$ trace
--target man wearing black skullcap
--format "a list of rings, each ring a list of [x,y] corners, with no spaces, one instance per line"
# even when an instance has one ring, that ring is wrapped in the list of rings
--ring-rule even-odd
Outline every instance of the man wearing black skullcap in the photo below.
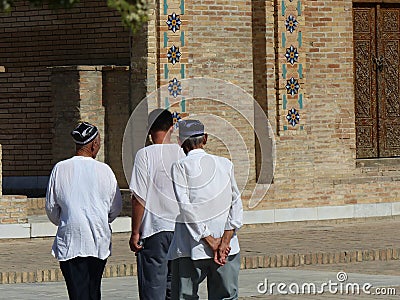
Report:
[[[139,296],[140,300],[165,300],[171,299],[171,268],[167,258],[167,254],[173,235],[175,224],[175,219],[178,213],[178,207],[174,192],[170,174],[172,163],[185,156],[178,144],[170,142],[173,129],[173,119],[171,113],[164,109],[155,109],[148,115],[148,126],[153,144],[139,150],[136,155],[129,188],[132,192],[132,234],[129,242],[131,250],[137,254],[137,265]]]
[[[214,300],[227,299],[238,299],[238,275],[240,267],[239,243],[236,232],[242,225],[243,211],[241,197],[235,180],[232,162],[225,158],[206,153],[203,147],[207,141],[207,135],[204,130],[204,126],[199,120],[184,120],[179,123],[179,136],[180,144],[187,156],[172,165],[172,174],[174,189],[181,213],[177,218],[174,237],[169,250],[168,257],[172,262],[172,299],[198,299],[198,291],[199,285],[207,276],[208,299]]]
[[[49,181],[46,196],[46,210],[49,220],[59,227],[52,248],[52,254],[60,261],[60,267],[66,282],[69,298],[75,300],[88,300],[101,299],[101,280],[107,258],[111,253],[111,233],[110,224],[119,214],[122,208],[122,201],[121,196],[114,173],[108,165],[95,160],[97,154],[100,148],[100,136],[97,127],[84,121],[76,127],[71,133],[73,139],[76,145],[76,154],[71,158],[57,163],[53,169]]]

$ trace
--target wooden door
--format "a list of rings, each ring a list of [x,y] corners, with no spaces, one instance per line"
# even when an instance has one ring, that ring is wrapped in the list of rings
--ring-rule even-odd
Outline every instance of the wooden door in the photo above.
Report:
[[[357,154],[357,158],[378,157],[378,143],[377,104],[377,81],[376,74],[373,63],[376,53],[376,7],[355,7],[353,10],[353,29],[354,51],[354,70],[355,102],[356,132]]]
[[[378,109],[379,157],[385,157],[400,156],[400,125],[399,72],[399,65],[400,27],[400,8],[396,7],[378,7],[378,28],[377,51],[378,63],[382,65],[378,69]]]
[[[400,108],[399,89],[400,81],[399,77],[400,23],[400,6],[368,5],[370,6],[357,6],[353,8],[354,40],[354,62],[355,96],[357,158],[368,158],[400,156]]]

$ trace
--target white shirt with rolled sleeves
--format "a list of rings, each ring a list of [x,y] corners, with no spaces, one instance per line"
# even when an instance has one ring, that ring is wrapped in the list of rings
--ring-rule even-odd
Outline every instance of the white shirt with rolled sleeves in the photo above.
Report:
[[[174,231],[175,225],[175,220],[179,212],[179,208],[176,199],[172,184],[171,171],[172,164],[185,156],[184,152],[178,144],[154,144],[143,148],[138,151],[135,157],[131,180],[129,186],[131,191],[134,195],[145,203],[145,209],[140,229],[141,234],[141,238],[146,238],[163,231]]]
[[[110,224],[119,214],[122,208],[122,199],[114,173],[108,165],[88,157],[76,156],[55,164],[50,177],[46,195],[46,212],[51,222],[58,226],[57,232],[52,249],[52,253],[60,262],[77,257],[96,257],[100,259],[106,259],[111,253],[111,229]]]
[[[194,260],[213,258],[212,249],[201,239],[210,235],[216,238],[221,238],[225,230],[237,230],[242,226],[243,218],[243,209],[239,191],[235,180],[233,164],[228,159],[208,154],[202,149],[194,149],[184,158],[173,165],[172,172],[174,187],[180,210],[180,214],[177,219],[174,237],[169,250],[168,257],[171,260],[182,257],[189,257]],[[240,250],[236,232],[230,241],[231,250],[230,255],[238,254]]]

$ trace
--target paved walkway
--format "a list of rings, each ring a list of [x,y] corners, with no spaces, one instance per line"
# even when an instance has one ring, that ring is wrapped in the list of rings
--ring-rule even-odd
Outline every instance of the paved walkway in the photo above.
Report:
[[[330,265],[331,270],[317,270],[323,265],[315,265],[312,271],[305,266],[294,268],[284,268],[241,270],[239,278],[239,294],[242,300],[263,299],[271,299],[275,300],[286,299],[293,300],[316,299],[399,299],[400,295],[400,270],[391,275],[373,275],[363,274],[364,269],[375,270],[374,273],[380,273],[385,267],[379,267],[383,264],[371,262],[345,264],[347,274],[341,273],[342,276],[347,276],[347,280],[343,281],[343,287],[351,286],[355,288],[342,289],[341,294],[339,282],[337,278],[337,271],[344,271],[340,265]],[[48,282],[44,283],[20,284],[14,285],[6,284],[0,285],[0,299],[18,300],[25,299],[33,300],[52,299],[67,299],[67,291],[63,282]],[[117,277],[102,279],[102,299],[138,299],[137,282],[137,277]],[[288,287],[282,289],[283,293],[289,292],[288,288],[291,284],[294,292],[294,287],[298,286],[300,292],[303,285],[304,294],[280,294],[276,288],[271,286],[283,283]],[[207,299],[206,285],[204,281],[201,285],[199,294],[201,299]],[[306,288],[305,282],[309,286],[315,285],[318,294],[314,295],[309,293],[315,291]],[[393,260],[389,262],[399,270],[400,261]],[[331,288],[321,289],[322,284],[332,282]],[[362,289],[366,284],[370,284],[371,288]],[[376,295],[383,292],[391,295]],[[264,288],[267,280],[268,289]],[[357,287],[360,287],[359,294]],[[337,284],[337,288],[332,284]]]
[[[400,237],[398,233],[400,226],[400,218],[387,218],[383,219],[369,219],[354,221],[330,221],[276,224],[248,227],[242,229],[239,234],[242,259],[242,269],[248,269],[274,267],[306,266],[344,264],[351,262],[374,261],[384,264],[391,260],[399,259],[400,253]],[[57,261],[50,254],[52,238],[40,238],[27,240],[0,240],[0,283],[41,282],[62,280]],[[129,234],[113,234],[113,254],[108,261],[104,277],[132,276],[136,274],[135,258],[128,245]]]

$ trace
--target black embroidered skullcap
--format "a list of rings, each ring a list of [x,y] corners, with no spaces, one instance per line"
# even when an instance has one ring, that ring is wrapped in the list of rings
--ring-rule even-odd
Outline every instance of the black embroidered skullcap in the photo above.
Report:
[[[150,112],[150,113],[148,117],[148,125],[147,130],[150,131],[167,131],[172,125],[173,127],[173,118],[171,113],[168,109],[157,108]]]
[[[75,143],[80,145],[84,145],[89,143],[95,139],[98,134],[98,130],[97,127],[91,124],[86,122],[82,122],[71,132],[71,136],[72,136]]]
[[[198,120],[183,120],[178,123],[179,125],[179,139],[182,141],[190,137],[196,137],[204,135],[204,125]]]

